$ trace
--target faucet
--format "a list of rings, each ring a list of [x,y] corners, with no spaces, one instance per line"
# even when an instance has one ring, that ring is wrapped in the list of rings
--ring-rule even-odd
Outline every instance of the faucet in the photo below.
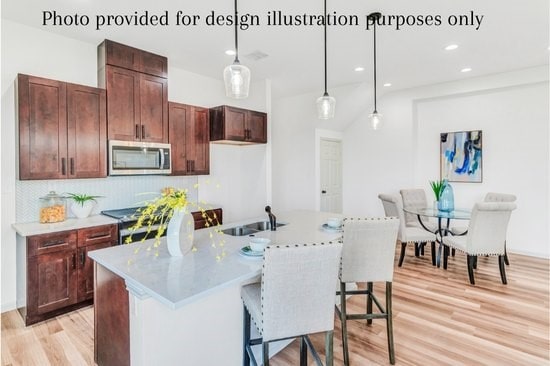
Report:
[[[271,208],[270,206],[266,206],[265,209],[268,215],[270,224],[270,230],[272,231],[276,231],[276,216],[271,212]]]

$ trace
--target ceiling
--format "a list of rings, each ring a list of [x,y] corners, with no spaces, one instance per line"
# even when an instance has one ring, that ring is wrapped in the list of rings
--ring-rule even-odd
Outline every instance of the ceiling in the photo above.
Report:
[[[543,0],[377,0],[367,1],[351,0],[343,1],[327,0],[328,11],[343,15],[358,15],[359,26],[331,26],[328,30],[328,89],[348,84],[372,82],[372,32],[364,29],[366,14],[379,10],[383,15],[412,16],[440,15],[442,24],[438,26],[404,26],[397,31],[395,24],[377,27],[377,35],[379,88],[388,91],[549,64],[549,0]],[[170,65],[222,80],[222,69],[232,62],[233,58],[223,52],[233,48],[233,26],[204,26],[205,17],[213,10],[218,14],[232,14],[233,0],[192,1],[142,0],[2,0],[2,18],[8,19],[84,41],[96,45],[106,38],[167,56]],[[285,14],[321,14],[323,9],[322,0],[281,0],[277,1],[257,0],[239,0],[239,12],[259,15],[261,24],[239,32],[239,47],[241,62],[251,69],[253,80],[268,78],[272,80],[274,96],[294,95],[318,90],[321,96],[323,90],[323,26],[265,26],[267,12],[280,10]],[[99,30],[95,29],[96,15],[143,15],[146,9],[151,14],[162,15],[167,10],[169,26],[105,26]],[[43,11],[55,11],[62,16],[77,14],[89,16],[89,26],[42,26]],[[447,24],[448,17],[454,15],[469,15],[472,11],[483,18],[481,25],[477,31],[475,25],[451,26]],[[177,26],[175,20],[178,10],[188,15],[201,15],[198,26]],[[253,60],[247,56],[257,50],[269,56],[260,60]],[[458,49],[445,52],[444,46],[457,43]],[[366,69],[361,72],[353,71],[358,65]],[[459,71],[467,66],[473,70],[466,73]],[[392,83],[392,87],[382,87],[383,83]]]

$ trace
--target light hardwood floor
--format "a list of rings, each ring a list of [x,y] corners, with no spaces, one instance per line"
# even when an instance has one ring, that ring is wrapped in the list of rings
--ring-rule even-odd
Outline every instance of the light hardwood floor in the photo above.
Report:
[[[550,365],[549,318],[549,260],[510,254],[511,267],[507,265],[508,285],[501,285],[496,257],[479,257],[475,286],[469,285],[464,254],[457,253],[455,258],[450,257],[448,271],[432,267],[429,252],[425,257],[415,258],[410,247],[402,268],[396,267],[393,288],[394,333],[397,365]],[[25,328],[17,311],[2,313],[1,336],[2,365],[93,365],[93,309],[89,307]],[[368,327],[364,321],[348,321],[351,365],[388,365],[385,323],[381,320],[376,320]],[[298,365],[298,345],[296,341],[272,359],[272,365]],[[335,365],[342,365],[340,322],[335,320]],[[348,300],[348,311],[358,311],[365,306],[362,298]],[[313,335],[312,340],[319,352],[324,355],[324,335]],[[380,300],[384,299],[383,284],[374,286]]]

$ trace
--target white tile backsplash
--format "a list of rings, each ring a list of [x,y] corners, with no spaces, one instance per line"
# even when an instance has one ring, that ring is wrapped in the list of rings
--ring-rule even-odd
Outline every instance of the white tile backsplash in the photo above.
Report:
[[[190,201],[198,201],[198,190],[194,187],[198,180],[196,176],[184,177],[156,176],[123,176],[94,179],[41,180],[33,181],[16,181],[16,219],[17,223],[38,221],[41,202],[39,198],[47,194],[51,191],[55,191],[60,194],[69,193],[83,193],[91,195],[103,196],[97,199],[97,203],[93,210],[92,215],[106,209],[114,209],[139,206],[145,200],[153,198],[154,194],[158,194],[163,187],[187,188]],[[74,217],[68,208],[68,217]],[[71,200],[67,200],[68,207]],[[153,194],[143,194],[148,192]]]

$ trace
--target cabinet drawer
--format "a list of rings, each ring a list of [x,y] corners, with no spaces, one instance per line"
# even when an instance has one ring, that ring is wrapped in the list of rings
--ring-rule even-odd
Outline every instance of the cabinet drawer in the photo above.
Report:
[[[74,231],[67,231],[31,236],[28,237],[27,241],[28,257],[31,257],[44,254],[51,253],[63,250],[71,250],[76,248],[77,244],[77,232],[73,230]]]
[[[78,247],[82,247],[99,243],[108,242],[114,242],[118,240],[117,229],[117,224],[112,224],[110,225],[106,225],[87,228],[78,230]]]

